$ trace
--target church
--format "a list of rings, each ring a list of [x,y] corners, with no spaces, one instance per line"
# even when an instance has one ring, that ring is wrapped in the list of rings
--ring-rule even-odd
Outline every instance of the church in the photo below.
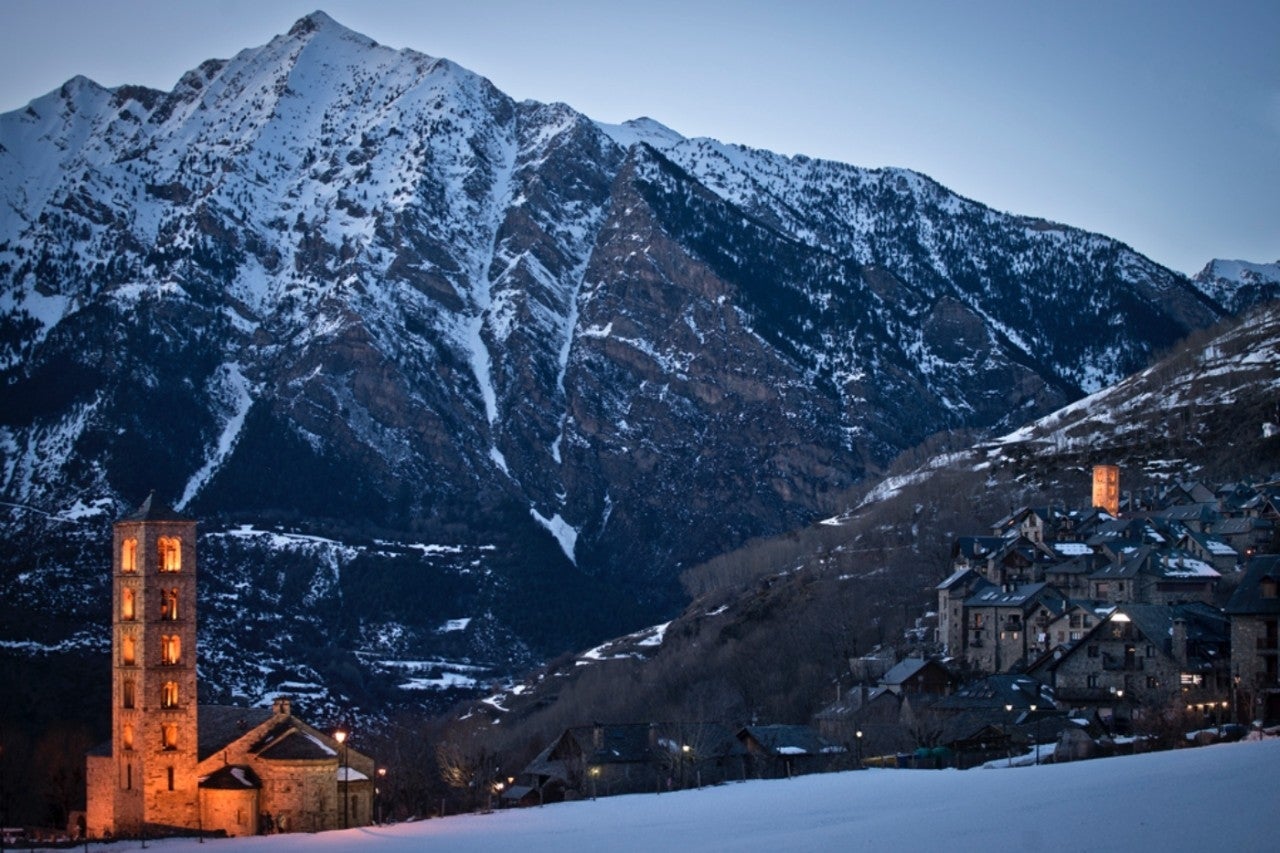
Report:
[[[344,732],[323,733],[293,715],[289,699],[276,699],[271,709],[198,705],[196,654],[196,523],[148,498],[137,510],[114,523],[112,571],[112,724],[110,740],[88,753],[86,760],[86,838],[130,837],[201,833],[241,836],[273,831],[314,831],[366,825],[373,819],[375,760],[350,748]]]

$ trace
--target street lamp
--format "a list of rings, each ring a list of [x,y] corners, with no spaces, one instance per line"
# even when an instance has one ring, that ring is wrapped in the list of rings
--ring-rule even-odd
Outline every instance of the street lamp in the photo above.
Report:
[[[597,788],[598,780],[601,771],[599,766],[591,766],[589,772],[592,784],[592,798],[594,801],[597,797],[598,792]]]
[[[380,824],[384,821],[384,809],[382,796],[382,788],[385,783],[385,779],[387,772],[387,767],[379,767],[377,770],[378,782],[378,786],[375,790],[375,795],[378,800],[377,817]]]
[[[859,729],[855,731],[857,764],[858,768],[862,768],[862,745],[863,731]]]
[[[334,732],[334,737],[340,745],[340,776],[342,784],[343,819],[343,829],[348,828],[348,783],[347,752],[346,741],[348,734],[345,730],[340,729]]]
[[[1012,736],[1010,732],[1011,722],[1011,716],[1007,718],[1005,730],[1006,742],[1007,766],[1012,767]],[[1011,715],[1013,710],[1013,703],[1006,703],[1004,707],[1007,715]]]

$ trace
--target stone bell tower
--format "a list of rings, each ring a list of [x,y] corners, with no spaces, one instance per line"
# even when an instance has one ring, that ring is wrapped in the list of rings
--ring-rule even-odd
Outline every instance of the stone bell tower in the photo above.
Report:
[[[196,628],[196,523],[155,502],[150,496],[136,511],[115,522],[113,540],[112,698],[111,795],[91,790],[89,822],[110,828],[113,835],[136,835],[152,827],[195,827],[198,819]],[[95,807],[106,808],[109,801],[111,815],[94,815]]]

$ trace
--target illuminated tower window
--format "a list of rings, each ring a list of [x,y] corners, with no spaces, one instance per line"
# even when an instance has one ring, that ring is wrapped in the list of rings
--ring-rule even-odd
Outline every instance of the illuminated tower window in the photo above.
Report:
[[[161,642],[161,663],[165,665],[174,665],[180,662],[181,643],[179,635],[162,635]]]
[[[161,703],[161,708],[176,708],[178,705],[178,683],[173,681],[168,681],[163,684]]]
[[[127,679],[121,683],[122,708],[131,709],[135,707],[136,698],[135,693],[135,685],[133,680]]]
[[[132,538],[124,541],[122,545],[121,558],[121,572],[132,573],[137,571],[137,565],[136,561],[137,551],[137,540]]]
[[[122,735],[121,739],[123,748],[131,751],[134,747],[134,729],[132,725],[126,725],[122,729]]]
[[[169,537],[162,537],[158,540],[160,571],[168,573],[179,572],[181,568],[181,553],[180,542],[177,538]]]
[[[176,724],[165,724],[162,728],[163,748],[167,750],[177,749],[178,740],[178,728]]]
[[[121,665],[131,666],[136,664],[136,639],[131,635],[123,635],[121,639]]]
[[[178,619],[179,611],[178,601],[179,602],[177,587],[162,591],[162,605],[161,618],[164,620],[173,621]]]
[[[127,621],[133,621],[136,617],[136,596],[135,591],[131,588],[126,587],[122,590],[121,597],[121,619]]]

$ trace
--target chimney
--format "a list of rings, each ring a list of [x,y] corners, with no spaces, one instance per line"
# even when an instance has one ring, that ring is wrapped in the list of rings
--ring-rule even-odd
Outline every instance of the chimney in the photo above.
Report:
[[[1180,617],[1175,617],[1172,624],[1172,655],[1181,667],[1185,669],[1188,661],[1187,648],[1187,629],[1186,620]]]
[[[278,715],[287,716],[291,714],[291,700],[285,697],[277,697],[273,702],[272,710],[274,714]]]

